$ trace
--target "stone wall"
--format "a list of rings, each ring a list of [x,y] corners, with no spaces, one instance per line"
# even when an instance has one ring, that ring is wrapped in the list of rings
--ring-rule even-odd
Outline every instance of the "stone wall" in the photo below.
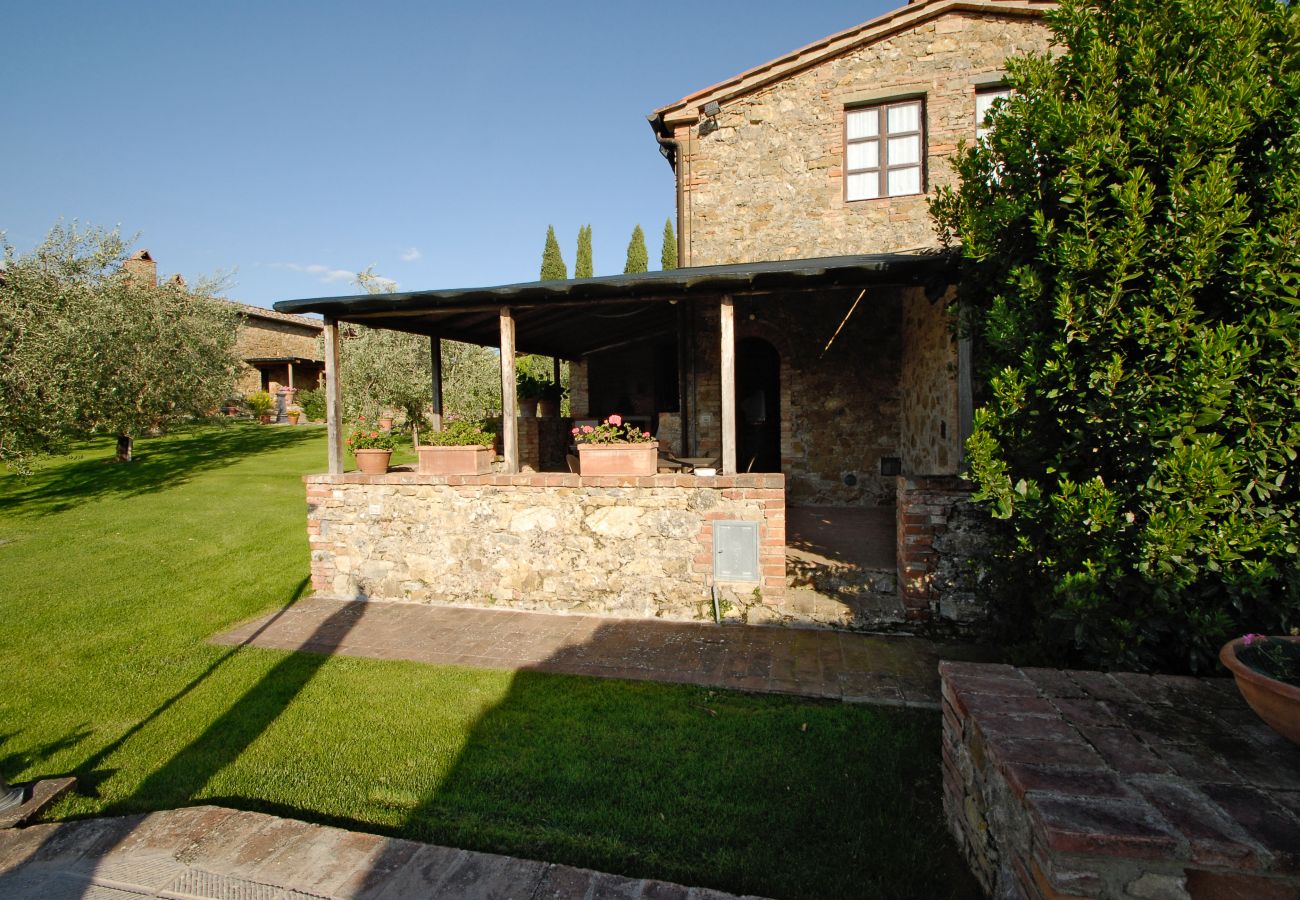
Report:
[[[937,477],[899,476],[896,480],[896,532],[899,593],[909,620],[968,631],[977,630],[988,618],[987,582],[991,522],[984,508],[970,500],[972,485],[959,477]]]
[[[702,134],[699,125],[677,128],[682,266],[895,251],[936,245],[925,195],[845,202],[843,184],[845,107],[897,95],[925,96],[927,189],[955,181],[949,162],[960,138],[975,139],[975,86],[1002,71],[1007,56],[1048,50],[1048,30],[1039,19],[956,10],[792,75],[723,105],[714,131]]]
[[[307,475],[308,529],[312,552],[312,583],[317,592],[342,598],[394,600],[680,619],[712,618],[710,595],[714,523],[722,519],[759,522],[761,582],[726,585],[726,601],[744,617],[752,610],[756,619],[774,619],[785,600],[785,480],[779,475],[712,477],[659,475],[639,478],[586,477],[564,474],[528,475],[444,476],[392,473],[385,475]]]
[[[962,454],[958,405],[958,365],[957,342],[952,332],[947,297],[930,300],[922,288],[904,291],[903,308],[903,342],[900,381],[900,452],[903,474],[932,475],[956,475]]]

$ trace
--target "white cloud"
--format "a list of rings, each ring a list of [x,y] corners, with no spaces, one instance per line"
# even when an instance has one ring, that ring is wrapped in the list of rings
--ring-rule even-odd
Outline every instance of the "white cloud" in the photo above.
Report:
[[[330,267],[320,264],[278,263],[270,263],[270,267],[285,269],[312,275],[318,275],[321,283],[349,282],[354,281],[357,275],[355,271]]]
[[[422,255],[418,248],[412,247],[401,253],[400,259],[404,262],[413,262],[421,259]]]

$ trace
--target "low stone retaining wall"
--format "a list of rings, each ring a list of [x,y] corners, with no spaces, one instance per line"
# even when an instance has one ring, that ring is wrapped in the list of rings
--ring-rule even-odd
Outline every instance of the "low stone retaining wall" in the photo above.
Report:
[[[1300,750],[1270,730],[1243,704],[1230,680],[1079,672],[942,662],[944,801],[948,824],[984,889],[995,898],[1088,898],[1288,900],[1300,899]]]
[[[713,563],[713,523],[720,520],[758,521],[760,582],[719,585],[724,611],[756,622],[777,618],[785,597],[785,495],[782,475],[601,477],[554,474],[451,476],[393,473],[382,475],[307,475],[308,529],[312,552],[312,584],[318,593],[348,599],[382,599],[684,619],[712,618],[710,586]]]

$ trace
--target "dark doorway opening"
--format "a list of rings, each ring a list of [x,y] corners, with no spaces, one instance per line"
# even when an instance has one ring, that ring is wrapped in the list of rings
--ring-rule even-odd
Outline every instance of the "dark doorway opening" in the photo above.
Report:
[[[747,338],[737,342],[736,354],[737,466],[739,472],[777,473],[781,471],[780,418],[780,355],[771,344],[759,338]]]

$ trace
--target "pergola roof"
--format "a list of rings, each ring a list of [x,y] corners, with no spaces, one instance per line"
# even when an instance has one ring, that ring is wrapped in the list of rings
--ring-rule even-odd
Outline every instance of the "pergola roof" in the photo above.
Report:
[[[532,282],[486,287],[385,293],[281,301],[273,304],[278,313],[318,313],[337,320],[446,338],[488,346],[499,345],[499,310],[508,306],[516,322],[517,346],[520,351],[576,359],[592,352],[671,332],[676,326],[675,302],[697,298],[811,291],[827,292],[881,285],[944,285],[951,279],[953,258],[936,253],[898,253],[830,257],[682,268],[673,270],[592,278]]]

